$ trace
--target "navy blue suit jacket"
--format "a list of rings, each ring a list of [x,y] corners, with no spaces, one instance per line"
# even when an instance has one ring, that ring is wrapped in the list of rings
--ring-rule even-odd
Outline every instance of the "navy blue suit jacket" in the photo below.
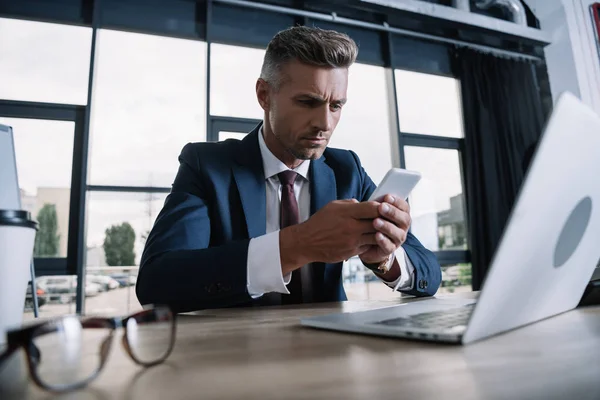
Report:
[[[189,143],[183,149],[179,158],[180,166],[169,195],[148,237],[142,257],[136,288],[136,293],[141,304],[167,304],[177,312],[181,312],[209,308],[264,304],[264,299],[253,300],[247,292],[247,256],[250,239],[266,234],[266,187],[257,128],[242,140],[231,140],[215,143]],[[311,215],[328,203],[337,199],[350,199],[367,200],[376,187],[362,167],[356,154],[351,151],[328,148],[320,159],[311,162],[309,173],[311,197]],[[418,296],[433,295],[438,289],[441,279],[441,269],[433,253],[423,247],[410,232],[403,247],[415,268],[414,289],[406,292]],[[346,300],[342,279],[342,263],[314,263],[312,289],[316,301],[339,301]]]

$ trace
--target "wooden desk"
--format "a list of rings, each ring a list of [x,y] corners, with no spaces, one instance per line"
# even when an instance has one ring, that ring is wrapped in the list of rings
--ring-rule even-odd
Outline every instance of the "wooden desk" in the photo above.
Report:
[[[72,399],[209,399],[213,398],[248,399],[324,399],[328,398],[371,399],[600,399],[600,307],[576,310],[518,330],[466,346],[446,345],[331,332],[300,327],[299,317],[343,311],[355,311],[387,306],[391,302],[346,302],[304,306],[206,311],[179,317],[177,342],[174,351],[165,364],[148,369],[140,368],[128,359],[116,340],[104,371],[88,388],[61,397]],[[54,398],[50,394],[39,390],[31,385],[27,399]]]

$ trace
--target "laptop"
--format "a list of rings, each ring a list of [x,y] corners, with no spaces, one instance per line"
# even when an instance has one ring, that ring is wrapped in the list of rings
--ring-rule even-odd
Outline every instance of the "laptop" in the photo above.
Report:
[[[339,313],[302,319],[301,324],[309,327],[366,334],[462,344],[466,344],[523,326],[571,310],[577,306],[600,258],[600,182],[597,175],[600,170],[600,117],[570,93],[564,93],[559,99],[536,149],[535,154],[504,231],[478,299],[440,298],[433,297],[374,310],[350,313]]]
[[[14,151],[14,144],[12,127],[0,124],[0,189],[0,209],[21,209],[15,154]]]

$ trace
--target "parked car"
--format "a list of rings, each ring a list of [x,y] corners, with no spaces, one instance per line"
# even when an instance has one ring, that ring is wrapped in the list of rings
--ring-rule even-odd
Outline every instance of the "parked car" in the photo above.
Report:
[[[25,301],[24,308],[26,311],[33,310],[33,304],[32,287],[31,280],[27,286],[26,296]],[[41,308],[47,302],[45,290],[42,287],[39,282],[36,281],[36,285],[37,289],[36,292],[38,300],[38,307]]]
[[[74,300],[76,296],[77,282],[77,277],[74,275],[57,275],[55,276],[44,276],[37,278],[37,281],[46,288],[47,300],[50,301],[57,301],[63,303],[68,303]],[[101,286],[86,279],[85,293],[86,297],[93,297],[103,290]]]
[[[119,283],[120,287],[124,287],[133,286],[135,285],[137,280],[137,276],[125,273],[114,273],[116,274],[111,274],[110,277],[114,279]]]
[[[101,275],[87,275],[86,277],[88,282],[91,282],[99,285],[102,291],[107,291],[115,289],[121,286],[118,281],[114,279],[109,276]]]

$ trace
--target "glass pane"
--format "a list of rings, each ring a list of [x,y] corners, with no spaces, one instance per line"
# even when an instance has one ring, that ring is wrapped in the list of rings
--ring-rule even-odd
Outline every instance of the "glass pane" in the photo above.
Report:
[[[241,140],[248,134],[246,133],[236,132],[220,131],[218,135],[218,139],[219,141],[223,141],[229,139],[236,139]]]
[[[0,98],[5,99],[54,103],[87,104],[87,90],[88,84],[92,28],[0,18]]]
[[[12,126],[13,130],[19,184],[21,191],[21,200],[22,208],[30,212],[39,224],[34,253],[34,257],[66,257],[67,252],[70,194],[73,153],[74,130],[75,126],[74,122],[28,119],[0,118],[0,124]]]
[[[131,193],[89,192],[87,199],[86,226],[86,240],[87,248],[86,257],[87,277],[93,276],[93,283],[100,286],[98,295],[86,300],[86,313],[111,312],[118,314],[141,310],[134,292],[134,284],[139,268],[139,264],[147,236],[166,199],[167,193]],[[112,280],[117,281],[119,287],[111,287]],[[108,282],[108,286],[102,284],[103,279]]]
[[[355,64],[350,68],[349,77],[347,103],[343,108],[341,118],[328,146],[353,150],[358,155],[363,166],[373,181],[378,184],[392,165],[392,148],[389,115],[388,96],[385,69],[381,67],[359,64]]]
[[[87,309],[98,313],[107,312],[126,313],[130,310],[135,311],[142,310],[135,295],[134,288],[139,267],[87,267],[85,292]],[[63,315],[76,313],[76,299],[77,279],[75,275],[53,275],[36,277],[36,291],[38,299],[39,315],[43,318],[50,318]],[[28,286],[24,307],[24,320],[34,320],[31,281]],[[87,249],[88,263],[95,265],[99,256],[104,257],[102,247]]]
[[[211,115],[227,116],[262,119],[263,111],[256,98],[255,85],[260,75],[265,50],[219,44],[211,44],[211,76],[210,111]]]
[[[36,277],[36,292],[38,300],[39,316],[43,318],[50,318],[61,315],[72,314],[76,313],[76,296],[77,280],[75,275],[54,275],[50,276],[40,276]],[[24,320],[30,320],[34,319],[33,308],[33,297],[31,289],[31,282],[29,282],[26,295],[24,309]],[[96,295],[98,292],[92,287],[86,287],[86,297]]]
[[[412,231],[425,247],[433,251],[440,250],[458,250],[467,249],[467,233],[464,209],[464,201],[459,154],[457,150],[404,146],[407,169],[415,170],[421,172],[422,179],[410,195],[409,200],[411,205]]]
[[[394,292],[378,278],[374,274],[374,273],[365,267],[357,256],[351,258],[343,263],[343,279],[345,291],[349,300],[386,300],[397,299],[401,296],[401,292]]]
[[[348,300],[385,300],[396,299],[400,297],[401,293],[393,291],[371,272],[371,271],[364,267],[358,257],[354,257],[343,263],[343,281]],[[436,294],[468,292],[472,291],[472,274],[471,263],[460,264],[442,267],[442,282]]]
[[[117,185],[170,187],[178,168],[178,157],[184,145],[189,142],[204,141],[206,137],[205,98],[205,69],[206,47],[205,42],[107,30],[100,30],[98,36],[98,53],[91,130],[90,153],[90,185]]]
[[[402,70],[395,70],[396,87],[398,103],[399,123],[401,131],[407,133],[422,134],[460,138],[464,137],[463,129],[461,101],[459,83],[458,79]]]
[[[465,264],[460,264],[442,267],[442,281],[441,286],[437,293],[440,294],[445,293],[464,292],[468,292],[472,291],[472,268],[470,263],[463,263]]]

